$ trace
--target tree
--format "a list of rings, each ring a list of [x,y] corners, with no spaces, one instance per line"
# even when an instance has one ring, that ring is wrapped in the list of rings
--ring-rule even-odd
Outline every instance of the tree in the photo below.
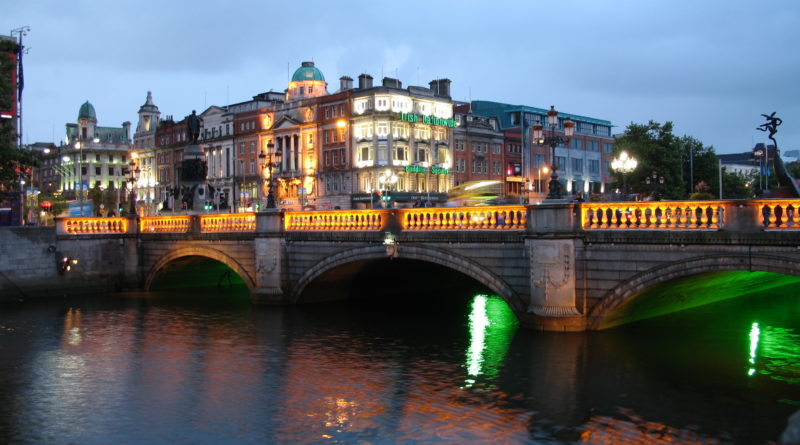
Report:
[[[623,135],[616,140],[614,151],[615,155],[625,150],[639,162],[636,170],[625,177],[633,191],[647,196],[656,192],[665,199],[685,199],[694,192],[698,183],[703,182],[711,186],[710,193],[718,192],[718,161],[713,146],[706,146],[696,138],[689,136],[676,137],[673,133],[673,125],[669,121],[663,124],[649,120],[647,124],[630,124]],[[616,178],[621,181],[621,173],[613,172]],[[663,184],[658,183],[661,177],[665,178]],[[655,171],[656,177],[654,182],[652,175]],[[650,184],[646,183],[649,176]]]
[[[683,179],[687,192],[691,194],[700,182],[705,182],[709,188],[709,193],[719,197],[719,182],[718,159],[712,146],[704,146],[701,141],[691,136],[684,135],[680,139],[681,151],[683,155],[682,165]]]
[[[672,122],[667,122],[662,125],[651,120],[648,124],[629,124],[624,134],[616,140],[614,150],[615,157],[622,151],[626,151],[638,161],[638,166],[634,171],[626,174],[626,181],[631,190],[645,195],[649,195],[657,191],[660,196],[669,199],[676,199],[685,196],[684,185],[681,179],[681,154],[679,141],[672,133]],[[651,176],[655,172],[657,177],[656,181],[647,184],[646,179]],[[612,172],[618,181],[622,182],[622,174],[618,172]],[[658,184],[660,176],[664,178],[664,184]]]
[[[787,170],[792,177],[796,179],[800,179],[800,162],[796,161],[788,163],[785,164]]]
[[[37,165],[37,161],[32,152],[20,148],[17,144],[17,134],[14,129],[13,119],[0,119],[0,190],[10,191],[19,190],[19,182],[29,167]],[[14,41],[0,40],[0,109],[9,110],[13,109],[13,102],[16,97],[10,80],[15,74],[16,64],[14,59],[9,56],[18,52],[18,46]]]
[[[750,199],[754,197],[755,193],[753,185],[756,176],[755,172],[746,173],[727,172],[723,166],[723,191],[722,195],[724,199]]]

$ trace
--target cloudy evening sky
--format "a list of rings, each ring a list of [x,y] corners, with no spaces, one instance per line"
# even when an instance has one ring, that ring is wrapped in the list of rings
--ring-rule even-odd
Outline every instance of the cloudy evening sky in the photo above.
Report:
[[[383,76],[399,77],[404,85],[425,85],[438,76],[451,78],[454,100],[489,100],[547,108],[551,105],[562,111],[611,121],[621,133],[629,122],[673,121],[676,135],[690,134],[721,153],[742,152],[767,138],[755,128],[763,122],[761,114],[775,111],[784,121],[777,136],[782,150],[800,149],[800,3],[796,1],[681,0],[673,1],[451,1],[277,2],[267,1],[187,2],[12,0],[0,0],[0,33],[28,24],[32,28],[25,38],[24,143],[63,140],[65,122],[75,122],[80,104],[88,99],[95,107],[100,126],[120,126],[126,119],[134,124],[149,89],[162,113],[179,118],[210,106],[244,101],[263,91],[284,91],[289,74],[304,60],[313,60],[329,82],[328,92],[337,90],[339,76],[369,73],[378,81]]]

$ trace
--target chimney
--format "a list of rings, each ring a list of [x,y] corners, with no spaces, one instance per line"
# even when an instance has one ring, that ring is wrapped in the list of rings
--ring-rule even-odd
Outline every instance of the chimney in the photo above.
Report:
[[[359,89],[366,89],[371,88],[373,87],[372,83],[373,77],[367,74],[360,74],[358,80],[359,78]]]
[[[122,123],[122,124],[124,131],[124,141],[122,142],[126,142],[130,140],[130,134],[131,122],[127,121],[126,121]]]
[[[349,90],[353,88],[353,80],[351,77],[347,76],[342,76],[340,79],[340,91],[344,91]]]
[[[397,79],[388,77],[384,77],[382,81],[382,85],[385,87],[396,88],[398,89],[402,89],[402,82]]]
[[[445,78],[443,79],[438,79],[434,80],[429,83],[430,89],[434,92],[435,96],[442,97],[450,98],[450,85],[451,81]]]

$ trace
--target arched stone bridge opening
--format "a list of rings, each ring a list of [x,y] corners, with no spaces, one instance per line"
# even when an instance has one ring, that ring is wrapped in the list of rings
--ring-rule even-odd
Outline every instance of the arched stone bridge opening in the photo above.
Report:
[[[657,266],[639,273],[610,290],[589,315],[589,329],[605,329],[670,313],[741,296],[753,292],[800,283],[800,260],[768,255],[705,255]]]
[[[383,244],[341,251],[323,258],[307,270],[296,282],[291,291],[290,298],[293,303],[300,303],[358,298],[363,293],[376,294],[387,293],[395,295],[399,292],[429,291],[435,289],[445,290],[449,288],[472,289],[476,292],[487,292],[498,295],[510,306],[522,310],[524,303],[518,294],[498,275],[475,261],[452,252],[425,246],[403,245],[397,259],[387,255],[387,248]],[[453,284],[448,284],[448,278],[458,280]],[[375,285],[374,291],[368,288]]]

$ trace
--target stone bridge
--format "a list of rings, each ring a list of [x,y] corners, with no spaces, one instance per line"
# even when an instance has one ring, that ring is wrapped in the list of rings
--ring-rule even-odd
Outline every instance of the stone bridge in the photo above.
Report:
[[[800,276],[800,200],[751,200],[747,201],[673,201],[634,203],[560,203],[524,206],[437,208],[181,215],[135,218],[66,218],[58,220],[54,244],[58,261],[80,260],[73,270],[59,275],[59,280],[87,283],[102,282],[117,288],[148,289],[159,272],[178,259],[196,256],[213,259],[230,267],[246,282],[255,303],[286,304],[347,297],[349,281],[370,262],[399,258],[437,264],[469,276],[506,300],[525,327],[548,330],[581,330],[607,327],[606,319],[617,307],[654,286],[670,280],[706,272],[727,271],[763,271]]]

